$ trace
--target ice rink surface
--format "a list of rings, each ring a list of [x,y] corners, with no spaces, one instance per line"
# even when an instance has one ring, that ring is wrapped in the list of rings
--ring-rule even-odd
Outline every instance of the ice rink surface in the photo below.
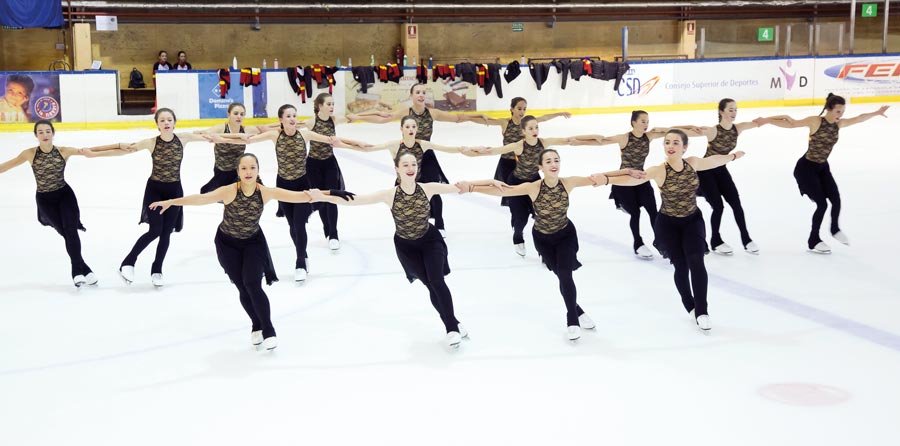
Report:
[[[275,217],[276,204],[269,202],[262,222],[281,281],[266,289],[280,346],[269,354],[250,349],[248,320],[215,257],[213,238],[222,213],[221,205],[186,208],[184,232],[174,234],[164,269],[167,286],[155,290],[148,279],[155,243],[138,259],[136,283],[126,287],[116,274],[119,263],[146,227],[136,225],[150,161],[147,151],[118,158],[71,159],[65,174],[82,207],[84,257],[100,278],[99,286],[78,290],[72,286],[62,238],[36,221],[33,175],[26,165],[0,176],[3,254],[0,268],[0,443],[7,445],[311,444],[458,445],[666,444],[777,445],[898,444],[900,434],[900,279],[898,273],[900,190],[898,186],[900,109],[893,107],[887,115],[843,130],[829,162],[843,197],[842,227],[852,240],[849,248],[832,239],[823,224],[823,238],[835,251],[829,257],[805,252],[813,203],[800,196],[791,171],[806,149],[807,130],[766,127],[743,132],[737,146],[749,155],[728,166],[741,193],[751,236],[762,248],[759,257],[743,253],[733,217],[726,205],[722,235],[737,251],[733,257],[707,256],[712,334],[704,337],[682,308],[667,260],[641,261],[632,254],[627,216],[615,210],[607,187],[574,191],[569,216],[579,230],[582,268],[575,273],[579,302],[598,324],[575,344],[565,340],[565,311],[555,276],[540,264],[527,231],[528,256],[522,260],[512,251],[509,211],[485,195],[444,196],[452,273],[447,277],[458,315],[471,337],[452,353],[443,346],[443,328],[422,284],[408,284],[394,252],[392,216],[384,205],[340,209],[339,229],[343,246],[335,255],[328,250],[317,213],[309,221],[310,280],[300,288],[292,283],[294,255],[285,220]],[[367,154],[338,149],[348,191],[362,193],[390,187],[394,173],[387,151]],[[562,117],[540,125],[542,137],[592,133],[615,135],[630,130],[628,114]],[[615,170],[619,164],[617,147],[560,147],[563,176]],[[433,141],[449,145],[500,145],[499,127],[436,123]],[[158,134],[149,119],[145,131],[59,131],[56,145],[77,147],[138,140]],[[195,193],[212,176],[212,145],[190,143],[181,169],[185,193]],[[497,157],[474,158],[438,153],[445,172],[452,180],[492,178]],[[338,135],[376,143],[400,138],[399,124],[338,126]],[[651,113],[651,126],[716,124],[716,111]],[[31,133],[3,134],[0,156],[5,161],[36,142]],[[259,156],[263,181],[274,186],[276,166],[271,142],[248,148]],[[741,110],[737,122],[784,112],[796,117],[818,114],[818,107]],[[664,160],[661,140],[652,142],[648,166]],[[878,104],[850,104],[846,116],[877,110]],[[706,140],[694,137],[688,154],[703,156]],[[645,240],[653,240],[646,214],[641,222]],[[698,200],[708,225],[710,207]]]

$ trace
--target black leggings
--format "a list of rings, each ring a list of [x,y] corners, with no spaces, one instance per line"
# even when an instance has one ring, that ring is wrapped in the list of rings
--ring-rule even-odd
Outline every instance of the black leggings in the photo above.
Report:
[[[711,221],[711,233],[710,244],[714,248],[723,243],[720,233],[721,222],[724,211],[724,205],[723,200],[728,203],[732,210],[741,236],[742,245],[745,246],[752,241],[749,235],[738,191],[726,166],[721,166],[714,169],[698,172],[700,188],[704,197],[712,208]]]
[[[705,244],[705,226],[701,213],[698,211],[688,217],[672,217],[659,213],[655,224],[660,241],[661,250],[674,266],[674,281],[686,311],[694,311],[696,316],[708,314],[707,298],[708,284],[708,275],[704,264]]]
[[[80,212],[73,190],[67,185],[57,191],[37,193],[36,197],[38,208],[39,221],[54,228],[64,239],[67,253],[70,259],[72,277],[79,275],[86,275],[92,271],[85,262],[82,256],[82,249],[78,230],[83,229],[79,220]]]
[[[629,223],[633,238],[633,249],[636,251],[640,246],[644,245],[640,232],[640,211],[642,207],[647,213],[651,222],[651,228],[655,229],[653,223],[656,219],[657,211],[656,200],[652,187],[648,182],[635,187],[617,186],[612,186],[611,196],[614,200],[617,206],[620,207],[629,214],[630,218]]]
[[[801,157],[796,166],[794,172],[801,194],[807,195],[816,205],[816,209],[813,214],[811,230],[808,240],[808,248],[813,249],[817,243],[822,241],[819,235],[821,226],[827,209],[828,200],[831,202],[831,233],[834,234],[840,231],[839,222],[841,207],[841,200],[839,190],[831,172],[828,162],[822,163],[815,163],[806,159],[805,157]]]
[[[524,229],[528,222],[529,218],[533,213],[533,207],[531,199],[528,195],[507,197],[507,202],[511,215],[511,225],[513,229],[513,244],[519,244],[524,243]],[[536,175],[534,177],[524,180],[518,178],[511,173],[506,182],[508,185],[512,186],[538,180],[540,177]]]
[[[429,291],[431,303],[439,315],[445,327],[446,332],[459,331],[459,322],[456,318],[451,293],[445,281],[445,275],[449,272],[447,268],[446,249],[439,235],[429,233],[420,240],[405,240],[395,236],[395,245],[399,259],[407,275],[420,280]],[[429,230],[434,231],[436,227]]]
[[[311,187],[324,190],[337,189],[344,189],[341,171],[337,162],[336,158],[333,156],[326,160],[320,160],[313,158],[308,158],[307,161],[308,176]],[[328,239],[338,239],[337,223],[338,217],[338,206],[330,203],[321,202],[314,205],[315,209],[318,210],[322,222],[324,235]]]
[[[182,207],[172,207],[162,214],[157,210],[148,210],[142,213],[142,221],[148,223],[149,230],[138,239],[132,249],[123,261],[121,266],[134,266],[140,253],[154,240],[159,239],[154,261],[151,267],[151,274],[162,273],[162,266],[165,259],[170,242],[170,237],[173,231],[180,229],[178,224],[183,214]],[[157,182],[152,180],[148,182],[144,197],[145,209],[151,202],[182,197],[183,193],[180,182],[168,183]]]
[[[279,201],[279,206],[280,212],[288,221],[291,237],[295,247],[296,257],[295,268],[307,268],[306,264],[308,239],[306,227],[309,217],[312,211],[312,205],[308,203],[291,203]],[[305,175],[295,180],[285,180],[277,176],[276,183],[277,187],[283,188],[289,190],[296,191],[309,190],[309,185],[307,177]]]
[[[573,270],[559,268],[554,272],[559,280],[559,287],[567,310],[566,315],[567,326],[575,326],[579,325],[578,319],[584,312],[580,306],[576,303],[577,293],[576,286],[573,279]]]
[[[270,303],[266,294],[262,288],[262,281],[267,263],[268,250],[264,241],[260,241],[261,231],[249,239],[243,240],[231,237],[218,231],[215,239],[217,255],[221,264],[239,292],[240,303],[251,320],[252,324],[252,331],[262,331],[263,337],[268,338],[276,335],[271,319]]]

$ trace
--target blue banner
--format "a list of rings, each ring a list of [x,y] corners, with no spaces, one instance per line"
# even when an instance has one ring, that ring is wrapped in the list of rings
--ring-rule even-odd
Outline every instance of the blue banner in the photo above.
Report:
[[[0,25],[5,26],[24,28],[55,28],[62,27],[64,23],[62,12],[61,0],[0,0]]]
[[[253,118],[268,118],[266,107],[267,109],[266,79],[266,75],[265,71],[261,71],[260,76],[260,81],[259,85],[253,87]]]
[[[227,107],[234,102],[239,102],[243,103],[243,88],[240,84],[240,71],[232,71],[230,77],[230,87],[225,97],[221,98],[219,84],[219,76],[215,73],[198,73],[198,83],[200,106],[199,114],[201,119],[218,118],[227,118]]]

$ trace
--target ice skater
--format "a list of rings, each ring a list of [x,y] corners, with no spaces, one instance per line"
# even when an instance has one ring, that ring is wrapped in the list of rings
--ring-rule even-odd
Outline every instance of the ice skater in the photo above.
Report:
[[[227,184],[234,184],[238,179],[236,173],[237,161],[244,152],[246,146],[242,144],[216,143],[214,147],[214,161],[213,178],[199,189],[201,193],[205,193]],[[213,126],[205,130],[195,131],[196,134],[240,134],[255,135],[265,130],[255,126],[244,128],[243,123],[246,113],[246,108],[242,103],[232,102],[227,109],[227,122]]]

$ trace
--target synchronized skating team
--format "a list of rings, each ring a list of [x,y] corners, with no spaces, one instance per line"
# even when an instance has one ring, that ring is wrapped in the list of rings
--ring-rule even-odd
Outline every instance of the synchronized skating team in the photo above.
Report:
[[[683,126],[650,129],[648,112],[633,111],[630,131],[617,136],[577,135],[564,138],[540,138],[538,123],[570,114],[526,115],[526,99],[513,98],[508,119],[493,119],[481,114],[453,114],[425,107],[426,88],[417,84],[410,89],[412,107],[391,112],[335,116],[333,97],[321,93],[314,102],[315,116],[299,122],[293,105],[283,105],[278,111],[279,124],[244,128],[245,107],[237,102],[228,107],[228,122],[195,133],[175,133],[175,112],[163,107],[154,114],[160,136],[144,140],[78,149],[54,146],[54,124],[40,120],[33,126],[38,145],[1,164],[0,173],[26,162],[31,164],[37,186],[36,198],[39,222],[53,228],[64,238],[75,286],[95,285],[99,280],[82,257],[78,230],[83,230],[76,196],[63,177],[69,156],[119,156],[145,149],[151,154],[152,172],[146,184],[140,221],[150,226],[122,261],[118,272],[127,283],[134,281],[136,259],[152,241],[158,239],[150,280],[157,288],[164,285],[162,269],[172,232],[182,230],[183,206],[224,203],[224,212],[214,240],[218,261],[239,291],[240,301],[251,321],[251,344],[260,350],[272,350],[278,345],[262,280],[270,284],[277,279],[266,240],[258,224],[266,201],[278,200],[278,215],[286,218],[296,251],[294,282],[307,281],[307,221],[314,210],[319,212],[330,250],[340,249],[337,227],[338,205],[387,204],[395,223],[394,243],[398,258],[409,281],[420,280],[425,286],[446,330],[445,344],[455,349],[469,334],[456,317],[450,291],[444,279],[449,272],[440,194],[484,193],[503,197],[501,203],[510,208],[514,253],[525,257],[524,230],[530,216],[534,219],[531,237],[544,265],[557,276],[566,311],[566,337],[573,342],[596,325],[577,303],[573,272],[579,268],[577,229],[567,215],[570,193],[574,188],[612,185],[610,197],[618,208],[629,214],[635,256],[652,260],[653,253],[640,236],[640,211],[643,207],[653,223],[654,247],[674,265],[674,281],[683,304],[703,334],[712,330],[707,308],[708,279],[703,257],[710,252],[730,256],[735,250],[722,240],[719,230],[725,201],[732,208],[745,252],[758,255],[760,248],[749,235],[737,188],[725,164],[743,157],[743,151],[734,151],[741,132],[767,124],[787,128],[808,127],[809,150],[797,162],[794,173],[800,192],[816,203],[808,245],[810,253],[830,254],[830,248],[820,237],[820,229],[829,201],[831,205],[831,236],[840,243],[849,244],[848,236],[839,227],[840,195],[827,161],[842,128],[884,114],[889,107],[843,119],[846,103],[843,97],[829,94],[821,114],[800,119],[777,116],[736,123],[737,103],[725,98],[718,103],[719,122],[713,127]],[[364,151],[389,150],[397,175],[393,187],[359,196],[347,191],[333,148],[337,147]],[[617,144],[622,152],[620,169],[584,177],[560,176],[561,156],[552,146]],[[447,147],[430,142],[434,120],[453,122],[471,121],[501,127],[503,147]],[[181,164],[185,142],[204,141],[215,143],[214,176],[197,195],[184,196],[181,184]],[[501,155],[493,179],[449,183],[434,154],[435,150],[472,156]],[[336,125],[358,120],[379,123],[400,121],[401,139],[375,145],[336,137]],[[273,140],[278,167],[275,188],[261,184],[257,157],[244,151],[246,144]],[[645,166],[651,140],[662,138],[666,161],[659,165]],[[704,157],[685,156],[689,137],[705,136],[708,142]],[[696,202],[699,194],[712,206],[711,235],[707,244],[705,222]],[[662,201],[659,210],[649,180],[656,182]]]

